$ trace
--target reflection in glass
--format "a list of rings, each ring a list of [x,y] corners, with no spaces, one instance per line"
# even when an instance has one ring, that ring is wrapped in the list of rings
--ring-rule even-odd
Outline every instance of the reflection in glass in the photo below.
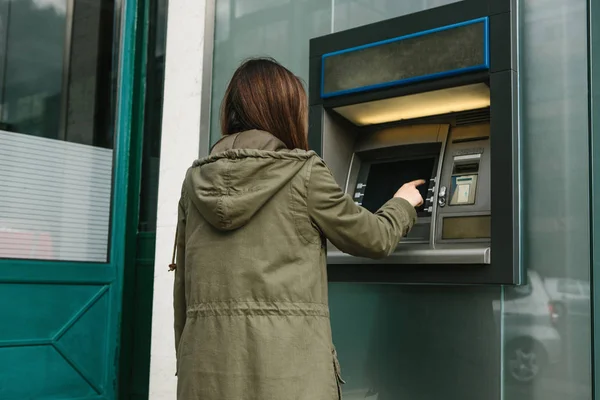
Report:
[[[474,287],[425,287],[397,285],[334,284],[330,284],[330,302],[334,339],[342,368],[342,374],[347,383],[344,387],[344,398],[381,400],[414,399],[434,400],[441,399],[459,399],[464,400],[499,399],[500,387],[500,316],[493,306],[500,298],[501,287],[478,288]]]
[[[146,67],[146,79],[147,79],[142,163],[141,190],[140,197],[139,232],[156,232],[158,196],[159,171],[162,121],[164,79],[165,72],[166,27],[168,0],[155,0],[150,3],[150,20],[148,40],[149,56]]]
[[[587,13],[585,0],[565,2],[554,0],[549,3],[521,2],[519,30],[521,37],[520,84],[522,92],[523,181],[528,183],[524,187],[524,263],[530,271],[529,287],[532,295],[512,301],[508,296],[515,296],[515,289],[507,289],[504,307],[505,385],[505,399],[526,400],[591,399],[591,322],[589,289],[590,285],[590,249],[588,199],[589,185],[588,157],[588,148]],[[520,334],[521,338],[514,338],[514,330]]]
[[[0,0],[0,142],[0,186],[3,190],[0,194],[0,258],[18,258],[105,262],[107,258],[112,180],[113,144],[113,56],[114,0]]]
[[[308,83],[308,61],[309,39],[329,33],[331,22],[331,2],[320,0],[216,0],[215,42],[214,49],[211,111],[211,130],[210,135],[211,143],[215,143],[220,136],[219,109],[226,87],[234,71],[245,58],[258,56],[272,56]]]
[[[551,366],[560,361],[561,345],[561,337],[556,327],[556,314],[551,306],[551,300],[546,292],[543,279],[537,272],[530,270],[528,274],[528,285],[521,287],[506,287],[505,292],[503,316],[504,321],[503,339],[505,343],[505,373],[507,385],[532,384]]]
[[[63,67],[65,48],[65,27],[67,19],[66,10],[67,0],[58,0],[54,4],[30,1],[19,1],[1,0],[0,5],[0,21],[2,29],[0,61],[2,73],[0,84],[0,102],[2,106],[0,120],[5,130],[11,130],[43,137],[58,137],[60,124],[60,109],[63,96]]]
[[[335,9],[333,25],[333,30],[336,32],[384,20],[395,17],[418,12],[456,2],[461,0],[412,0],[408,1],[388,0],[335,0]]]

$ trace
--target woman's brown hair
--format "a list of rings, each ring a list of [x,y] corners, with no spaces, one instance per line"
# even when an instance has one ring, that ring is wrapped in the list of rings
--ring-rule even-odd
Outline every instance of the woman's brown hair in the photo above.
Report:
[[[254,129],[268,132],[280,139],[289,149],[299,149],[308,150],[307,129],[307,97],[302,81],[287,69],[271,58],[254,58],[246,61],[236,70],[225,93],[221,108],[221,114],[220,118],[222,135],[226,135]]]

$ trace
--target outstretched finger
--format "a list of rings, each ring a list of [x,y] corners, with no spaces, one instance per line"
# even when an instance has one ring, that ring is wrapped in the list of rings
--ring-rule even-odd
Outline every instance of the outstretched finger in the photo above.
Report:
[[[407,183],[410,185],[414,185],[415,187],[420,186],[426,183],[427,182],[423,179],[418,179],[420,180],[415,180]]]

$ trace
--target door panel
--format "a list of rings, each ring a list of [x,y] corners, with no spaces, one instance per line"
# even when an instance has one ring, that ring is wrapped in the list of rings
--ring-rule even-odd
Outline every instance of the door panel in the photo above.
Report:
[[[135,74],[134,61],[140,55],[136,46],[138,0],[59,0],[48,2],[33,0],[0,0],[0,26],[5,34],[0,36],[0,198],[0,399],[114,399],[117,381],[125,238],[128,209],[127,199],[133,89],[139,80]]]
[[[7,305],[0,313],[3,321],[12,321],[17,323],[7,323],[0,333],[0,367],[2,371],[0,379],[0,399],[40,399],[61,397],[67,394],[73,398],[90,396],[103,392],[107,362],[106,355],[109,308],[109,285],[92,285],[46,284],[33,283],[29,284],[0,284],[0,303]]]

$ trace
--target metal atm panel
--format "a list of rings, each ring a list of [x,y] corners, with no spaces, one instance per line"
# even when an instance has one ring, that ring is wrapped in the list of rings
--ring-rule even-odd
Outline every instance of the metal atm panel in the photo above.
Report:
[[[439,197],[438,202],[437,225],[441,228],[436,231],[436,243],[440,245],[460,243],[490,243],[491,235],[491,165],[489,144],[490,140],[490,128],[488,123],[454,128],[448,144],[440,181]]]
[[[521,265],[519,161],[518,76],[516,59],[515,12],[512,7],[487,6],[501,0],[459,2],[409,15],[312,39],[310,46],[309,113],[309,144],[326,161],[338,183],[358,205],[373,211],[391,197],[404,181],[421,178],[430,180],[422,190],[427,203],[418,209],[418,222],[389,257],[377,261],[345,255],[328,243],[328,275],[331,281],[432,284],[524,284]]]
[[[354,199],[355,203],[374,212],[388,200],[403,183],[416,179],[424,178],[428,181],[421,189],[425,204],[417,209],[418,221],[409,234],[401,241],[393,254],[382,260],[368,260],[372,264],[447,264],[449,257],[454,263],[471,264],[489,264],[491,255],[489,225],[487,235],[475,238],[459,237],[445,238],[444,233],[448,231],[445,224],[449,221],[448,225],[468,226],[482,218],[490,218],[489,179],[489,149],[485,149],[489,142],[489,124],[482,124],[451,128],[449,124],[425,124],[390,128],[358,136],[354,146],[354,152],[347,167],[345,191]],[[466,200],[455,196],[458,200],[446,199],[445,191],[458,179],[469,179],[473,188]],[[330,244],[328,248],[328,259],[330,264],[360,263],[366,260],[341,253]],[[459,169],[463,166],[478,165],[476,171]],[[467,134],[473,131],[481,132],[479,136],[472,137]],[[477,184],[477,173],[481,178]],[[370,184],[378,185],[374,189]]]

